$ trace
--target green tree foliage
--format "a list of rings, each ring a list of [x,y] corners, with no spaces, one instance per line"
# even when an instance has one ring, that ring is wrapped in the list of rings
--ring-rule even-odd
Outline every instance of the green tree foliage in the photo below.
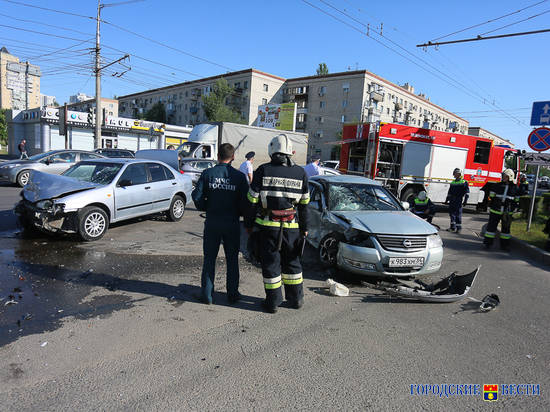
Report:
[[[208,120],[212,122],[221,122],[221,121],[245,124],[245,120],[238,111],[233,109],[239,105],[235,103],[233,108],[226,103],[231,104],[231,100],[234,95],[234,89],[229,85],[225,79],[218,79],[209,95],[204,95],[202,98],[204,111]]]
[[[6,114],[7,109],[1,109],[0,112],[0,144],[5,147],[8,143],[8,132]]]
[[[319,76],[328,75],[329,73],[328,67],[327,67],[326,63],[320,63],[316,71],[316,74]]]
[[[151,107],[151,109],[146,112],[144,116],[145,120],[163,123],[166,123],[166,112],[164,104],[162,102],[158,102]]]

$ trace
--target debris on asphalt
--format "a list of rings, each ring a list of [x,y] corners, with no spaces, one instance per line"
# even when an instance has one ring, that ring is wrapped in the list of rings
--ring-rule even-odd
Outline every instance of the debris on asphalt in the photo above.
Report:
[[[46,341],[44,342],[39,346],[44,347],[49,343]]]
[[[3,306],[14,305],[19,303],[13,299],[11,299],[9,300],[3,304],[5,305]]]
[[[330,295],[335,296],[345,297],[349,296],[349,289],[345,286],[329,278],[326,282]]]
[[[486,295],[482,300],[479,309],[481,311],[488,311],[493,309],[500,304],[500,300],[497,294],[491,294],[490,295]]]

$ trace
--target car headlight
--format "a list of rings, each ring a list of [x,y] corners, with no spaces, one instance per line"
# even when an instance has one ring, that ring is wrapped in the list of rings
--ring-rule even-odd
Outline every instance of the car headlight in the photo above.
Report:
[[[441,237],[437,234],[433,234],[427,237],[427,245],[429,249],[442,247],[443,245],[443,243]]]
[[[371,248],[376,248],[372,240],[370,235],[364,232],[357,230],[352,230],[348,235],[346,241],[349,245]]]
[[[50,200],[44,200],[36,203],[36,207],[40,209],[46,210],[52,207],[53,206],[53,202]]]

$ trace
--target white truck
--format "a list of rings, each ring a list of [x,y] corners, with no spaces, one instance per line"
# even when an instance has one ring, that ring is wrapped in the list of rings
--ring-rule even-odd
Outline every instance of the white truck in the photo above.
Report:
[[[176,148],[181,159],[187,159],[192,158],[217,160],[217,154],[218,146],[223,143],[230,143],[236,148],[235,157],[235,163],[239,164],[245,160],[246,152],[255,151],[255,165],[259,165],[270,161],[267,150],[268,145],[272,138],[280,134],[284,134],[291,139],[295,153],[292,159],[297,165],[306,165],[307,155],[308,134],[304,133],[271,129],[226,122],[203,123],[194,127],[189,136],[188,141]]]

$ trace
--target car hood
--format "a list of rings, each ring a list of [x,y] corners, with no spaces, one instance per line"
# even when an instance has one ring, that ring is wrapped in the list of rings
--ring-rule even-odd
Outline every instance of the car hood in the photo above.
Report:
[[[333,214],[341,218],[350,224],[355,229],[375,234],[412,235],[426,235],[436,233],[437,231],[434,226],[406,211],[334,211]]]
[[[31,172],[29,182],[23,189],[23,195],[25,199],[33,203],[41,200],[57,198],[78,192],[95,188],[100,187],[98,183],[85,182],[69,177],[44,173],[36,170]]]

